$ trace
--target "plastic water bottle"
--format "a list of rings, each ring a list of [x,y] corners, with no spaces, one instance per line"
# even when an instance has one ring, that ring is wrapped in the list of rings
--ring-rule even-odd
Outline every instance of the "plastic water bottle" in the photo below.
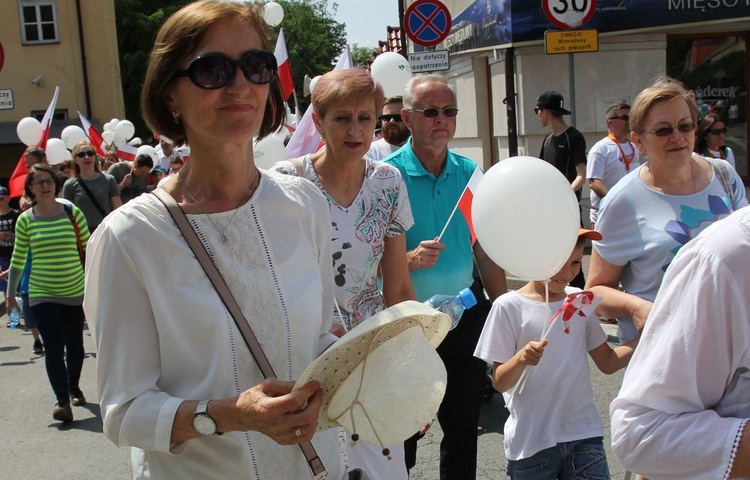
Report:
[[[465,288],[456,295],[437,294],[428,299],[424,304],[444,313],[451,317],[451,330],[457,326],[465,310],[472,307],[477,304],[476,298],[470,288]]]
[[[10,326],[13,330],[14,329],[19,325],[21,316],[21,312],[19,307],[15,306],[10,310],[10,311],[8,315],[9,316]]]

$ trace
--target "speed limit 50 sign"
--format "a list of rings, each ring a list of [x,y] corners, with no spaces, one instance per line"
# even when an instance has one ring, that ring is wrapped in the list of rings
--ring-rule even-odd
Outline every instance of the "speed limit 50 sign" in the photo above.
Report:
[[[573,29],[581,26],[590,21],[594,14],[596,9],[596,0],[543,0],[544,13],[550,22],[559,27],[565,29]]]

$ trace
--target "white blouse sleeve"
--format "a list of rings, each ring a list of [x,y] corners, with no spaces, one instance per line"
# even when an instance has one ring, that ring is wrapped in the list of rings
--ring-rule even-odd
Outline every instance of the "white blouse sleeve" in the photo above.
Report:
[[[748,372],[750,337],[750,327],[747,294],[750,288],[747,238],[741,250],[736,236],[713,235],[713,239],[701,237],[684,248],[675,258],[667,272],[639,344],[627,370],[621,391],[610,407],[613,449],[626,468],[652,479],[689,479],[725,478],[731,468],[737,445],[750,410],[750,376]]]

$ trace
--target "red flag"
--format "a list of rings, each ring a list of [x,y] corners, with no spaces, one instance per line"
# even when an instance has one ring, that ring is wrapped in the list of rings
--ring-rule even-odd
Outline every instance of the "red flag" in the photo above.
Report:
[[[483,177],[483,173],[480,168],[477,167],[473,173],[462,194],[458,202],[458,206],[466,220],[470,230],[472,242],[472,246],[476,240],[476,236],[473,225],[471,213],[471,206],[473,201],[474,195],[477,190],[479,183]]]
[[[294,85],[284,34],[282,29],[280,29],[274,53],[278,66],[277,74],[281,84],[283,97],[285,101],[291,96],[294,90]]]
[[[90,142],[100,156],[105,157],[106,155],[106,150],[105,143],[100,133],[96,130],[88,119],[79,111],[78,112],[79,118],[84,129]]]
[[[11,198],[20,198],[24,193],[24,185],[28,169],[25,164],[25,155],[22,154],[9,180],[9,190]],[[46,111],[41,122],[43,133],[42,138],[37,146],[44,149],[50,134],[51,124],[59,94],[60,89],[56,86],[53,98]]]

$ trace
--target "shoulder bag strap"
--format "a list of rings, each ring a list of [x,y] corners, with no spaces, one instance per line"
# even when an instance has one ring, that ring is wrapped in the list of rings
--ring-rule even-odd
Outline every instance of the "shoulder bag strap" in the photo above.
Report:
[[[705,157],[699,157],[694,160],[707,160],[711,165],[722,187],[729,197],[732,210],[734,208],[734,192],[733,192],[731,175],[726,162],[722,160]]]
[[[85,269],[85,251],[82,244],[79,226],[70,205],[64,204],[63,203],[64,209],[68,216],[75,232],[77,243],[77,247],[81,264]]]
[[[261,371],[266,378],[276,377],[273,369],[260,344],[254,334],[224,279],[213,262],[204,246],[185,215],[171,195],[164,188],[157,188],[152,192],[166,207],[178,227],[233,318]],[[311,469],[316,476],[325,473],[325,467],[310,441],[299,444]]]
[[[82,188],[94,205],[100,214],[101,214],[104,218],[107,214],[93,195],[89,188],[86,185],[84,180],[80,177],[76,177],[78,183]]]

